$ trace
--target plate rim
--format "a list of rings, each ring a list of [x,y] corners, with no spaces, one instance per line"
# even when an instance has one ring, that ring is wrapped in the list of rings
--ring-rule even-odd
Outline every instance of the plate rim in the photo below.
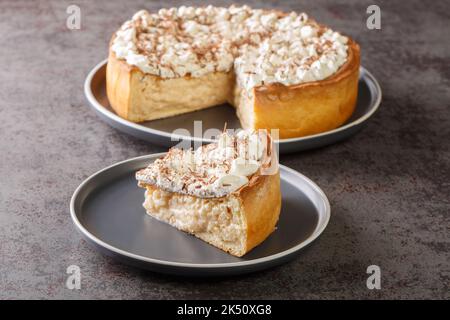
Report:
[[[322,189],[312,180],[295,170],[280,164],[281,167],[288,172],[304,180],[314,191],[318,193],[324,205],[325,211],[319,218],[316,227],[309,237],[295,246],[286,250],[264,257],[251,260],[233,262],[200,264],[196,263],[176,262],[151,258],[136,254],[116,247],[100,239],[91,233],[81,224],[75,211],[75,204],[84,187],[93,179],[97,176],[115,167],[126,163],[144,159],[151,159],[163,156],[166,152],[158,153],[135,157],[112,164],[92,174],[84,180],[75,190],[70,201],[70,213],[72,221],[80,232],[88,239],[97,245],[115,254],[142,262],[169,267],[177,267],[193,269],[208,269],[237,268],[262,264],[271,262],[281,260],[309,245],[321,235],[328,225],[331,215],[331,209],[329,201]]]
[[[110,119],[119,123],[124,126],[128,126],[135,130],[146,133],[164,137],[175,141],[185,140],[200,143],[210,143],[214,140],[192,136],[188,136],[171,133],[147,127],[122,118],[115,113],[108,110],[98,102],[93,93],[91,88],[92,80],[98,71],[100,69],[107,64],[108,59],[106,58],[97,64],[88,74],[84,83],[84,92],[87,99],[90,104],[94,109]],[[362,116],[351,122],[337,128],[327,131],[308,136],[275,140],[275,142],[281,145],[310,140],[330,135],[333,135],[359,125],[367,120],[378,110],[382,100],[382,91],[378,82],[371,72],[362,66],[360,66],[360,76],[365,75],[371,80],[375,87],[377,93],[375,102],[371,103],[370,110]]]

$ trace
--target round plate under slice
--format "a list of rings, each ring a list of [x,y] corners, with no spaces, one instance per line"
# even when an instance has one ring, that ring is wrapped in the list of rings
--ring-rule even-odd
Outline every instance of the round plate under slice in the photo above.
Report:
[[[117,115],[111,107],[106,94],[106,59],[94,67],[85,80],[85,94],[89,103],[102,119],[117,129],[133,136],[162,146],[169,147],[178,143],[182,139],[189,141],[208,143],[213,141],[201,137],[207,129],[223,129],[226,122],[228,129],[237,129],[241,127],[233,107],[226,104],[165,119],[136,123],[126,120]],[[352,117],[341,127],[322,133],[298,138],[282,139],[277,141],[280,153],[289,153],[316,148],[331,144],[352,136],[362,128],[378,108],[381,101],[381,89],[377,81],[371,73],[361,66],[357,105]],[[195,132],[194,127],[194,121],[201,121],[201,132]],[[172,134],[178,129],[186,129],[191,135]]]
[[[278,265],[291,259],[323,232],[330,218],[330,206],[327,198],[321,189],[312,181],[298,172],[281,165],[280,169],[282,198],[282,208],[277,228],[265,241],[241,258],[235,257],[169,225],[159,221],[147,215],[142,205],[144,198],[144,190],[138,187],[134,173],[165,154],[161,153],[131,159],[110,166],[90,176],[77,188],[72,197],[70,205],[71,216],[76,227],[88,241],[104,253],[132,265],[158,272],[187,276],[220,276],[252,272]]]

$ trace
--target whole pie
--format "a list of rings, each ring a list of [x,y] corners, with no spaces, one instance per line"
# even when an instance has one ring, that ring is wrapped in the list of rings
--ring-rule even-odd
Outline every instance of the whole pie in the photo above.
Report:
[[[275,154],[272,150],[271,137],[261,130],[255,131],[241,131],[234,135],[225,132],[219,137],[218,141],[201,147],[194,151],[173,148],[163,157],[136,173],[139,186],[145,189],[145,200],[143,205],[149,215],[197,237],[235,256],[242,256],[267,238],[274,230],[279,217],[281,205],[280,180],[278,164]]]
[[[162,9],[155,13],[140,10],[116,32],[111,39],[107,69],[107,94],[112,108],[122,117],[134,122],[139,122],[169,117],[210,107],[228,102],[235,107],[243,129],[279,129],[279,138],[291,138],[319,133],[341,126],[351,115],[355,107],[357,95],[360,59],[360,48],[353,40],[318,23],[303,13],[253,9],[247,6],[238,7],[234,5],[228,8],[210,6],[198,8],[182,6],[178,8]]]

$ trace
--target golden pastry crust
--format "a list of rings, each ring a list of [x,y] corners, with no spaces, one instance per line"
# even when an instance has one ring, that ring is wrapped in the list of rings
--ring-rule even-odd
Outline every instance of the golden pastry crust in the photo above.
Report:
[[[275,229],[281,209],[281,202],[280,179],[279,172],[273,175],[258,176],[258,179],[247,187],[243,188],[239,193],[242,203],[244,209],[246,225],[246,245],[245,254],[265,240]]]
[[[191,77],[187,76],[179,78],[164,79],[158,76],[144,73],[136,67],[129,65],[123,60],[116,58],[114,52],[110,49],[106,73],[107,95],[111,106],[118,115],[133,122],[140,122],[159,119],[216,106],[227,102],[234,85],[234,72],[215,72],[199,77]]]
[[[315,134],[336,128],[349,119],[355,108],[357,99],[360,59],[360,50],[358,45],[349,39],[349,53],[346,63],[333,75],[327,79],[290,86],[286,86],[279,84],[274,84],[262,86],[253,89],[255,98],[249,106],[242,106],[246,108],[252,108],[253,122],[249,127],[260,129],[278,128],[280,138],[291,138]]]

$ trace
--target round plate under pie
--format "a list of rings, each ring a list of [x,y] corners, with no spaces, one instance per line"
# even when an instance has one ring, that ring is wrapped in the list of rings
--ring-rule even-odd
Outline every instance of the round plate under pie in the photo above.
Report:
[[[228,254],[212,246],[193,236],[176,229],[147,215],[142,205],[144,198],[144,190],[138,187],[135,177],[135,172],[163,155],[164,153],[135,158],[121,162],[106,168],[89,177],[77,188],[72,197],[70,205],[71,217],[77,228],[87,240],[102,252],[126,263],[157,272],[189,276],[212,276],[248,273],[278,265],[292,259],[306,246],[316,239],[324,230],[330,218],[330,206],[327,198],[321,189],[312,181],[294,170],[280,165],[282,204],[280,219],[274,232],[261,244],[247,254],[240,258]]]
[[[106,93],[106,59],[97,65],[89,74],[85,81],[85,94],[89,103],[102,119],[117,129],[133,136],[162,146],[169,147],[179,143],[178,139],[174,139],[173,132],[178,129],[187,129],[191,136],[179,135],[179,139],[186,139],[192,141],[200,141],[208,143],[213,141],[206,139],[202,139],[201,135],[208,129],[212,128],[222,130],[226,122],[228,129],[236,129],[241,127],[233,106],[223,105],[164,119],[149,121],[141,123],[135,123],[119,117],[110,106]],[[361,129],[378,108],[381,101],[381,90],[377,81],[370,72],[361,66],[358,93],[357,105],[351,118],[343,125],[333,130],[318,134],[298,138],[282,139],[277,141],[280,153],[288,153],[321,147],[340,141],[351,136]],[[201,121],[201,131],[197,134],[194,130],[194,121]]]

